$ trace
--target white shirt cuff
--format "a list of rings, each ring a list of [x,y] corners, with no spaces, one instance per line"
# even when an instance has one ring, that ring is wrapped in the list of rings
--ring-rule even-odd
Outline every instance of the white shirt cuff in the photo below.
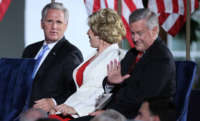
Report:
[[[57,106],[57,104],[54,98],[51,98],[55,106]]]

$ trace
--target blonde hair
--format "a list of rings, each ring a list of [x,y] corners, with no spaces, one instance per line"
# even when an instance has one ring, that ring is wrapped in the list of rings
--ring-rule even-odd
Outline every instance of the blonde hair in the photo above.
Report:
[[[101,9],[98,11],[89,16],[88,24],[95,35],[99,36],[100,40],[101,38],[102,40],[112,44],[112,43],[116,43],[121,41],[126,34],[126,30],[122,22],[121,18],[117,13],[117,12],[111,9],[107,8],[103,9]]]

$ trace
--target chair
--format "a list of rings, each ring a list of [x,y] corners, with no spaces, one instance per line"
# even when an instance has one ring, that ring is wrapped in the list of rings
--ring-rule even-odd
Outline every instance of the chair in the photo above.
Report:
[[[195,62],[189,61],[176,61],[176,78],[177,82],[175,102],[177,109],[177,110],[180,114],[177,121],[187,121],[187,116],[189,101],[191,91],[194,80],[194,79],[196,72],[196,68],[197,66]]]
[[[0,121],[14,121],[22,111],[27,109],[28,108],[29,100],[29,96],[31,91],[32,83],[32,74],[35,64],[35,60],[33,59],[15,59],[4,58],[0,59]]]
[[[200,101],[200,89],[192,89],[190,97],[190,100],[188,112],[188,118],[187,116],[188,121],[200,121],[199,111],[200,107],[199,103]]]

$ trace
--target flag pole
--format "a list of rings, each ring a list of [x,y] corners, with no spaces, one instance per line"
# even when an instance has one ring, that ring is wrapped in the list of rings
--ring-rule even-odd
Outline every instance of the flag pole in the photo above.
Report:
[[[119,15],[120,17],[121,15],[121,0],[116,1],[118,2],[117,6],[118,4],[117,8],[117,12]],[[122,48],[122,44],[123,42],[122,40],[119,44],[119,47]]]
[[[191,27],[190,29],[191,20],[190,22],[191,17],[190,12],[190,4],[191,6],[190,0],[187,0],[187,5],[186,20],[186,60],[190,60],[190,31]]]
[[[118,10],[117,11],[120,16],[121,16],[121,0],[118,0]]]

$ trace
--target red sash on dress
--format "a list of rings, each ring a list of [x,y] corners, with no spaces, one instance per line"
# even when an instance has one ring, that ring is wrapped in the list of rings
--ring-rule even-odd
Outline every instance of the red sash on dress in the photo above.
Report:
[[[63,117],[58,115],[49,115],[48,118],[57,119],[61,121],[68,121],[74,118],[70,116]]]
[[[83,73],[85,69],[89,64],[90,62],[94,57],[94,56],[91,58],[82,65],[77,71],[76,77],[76,81],[79,87],[82,85],[83,79]]]

